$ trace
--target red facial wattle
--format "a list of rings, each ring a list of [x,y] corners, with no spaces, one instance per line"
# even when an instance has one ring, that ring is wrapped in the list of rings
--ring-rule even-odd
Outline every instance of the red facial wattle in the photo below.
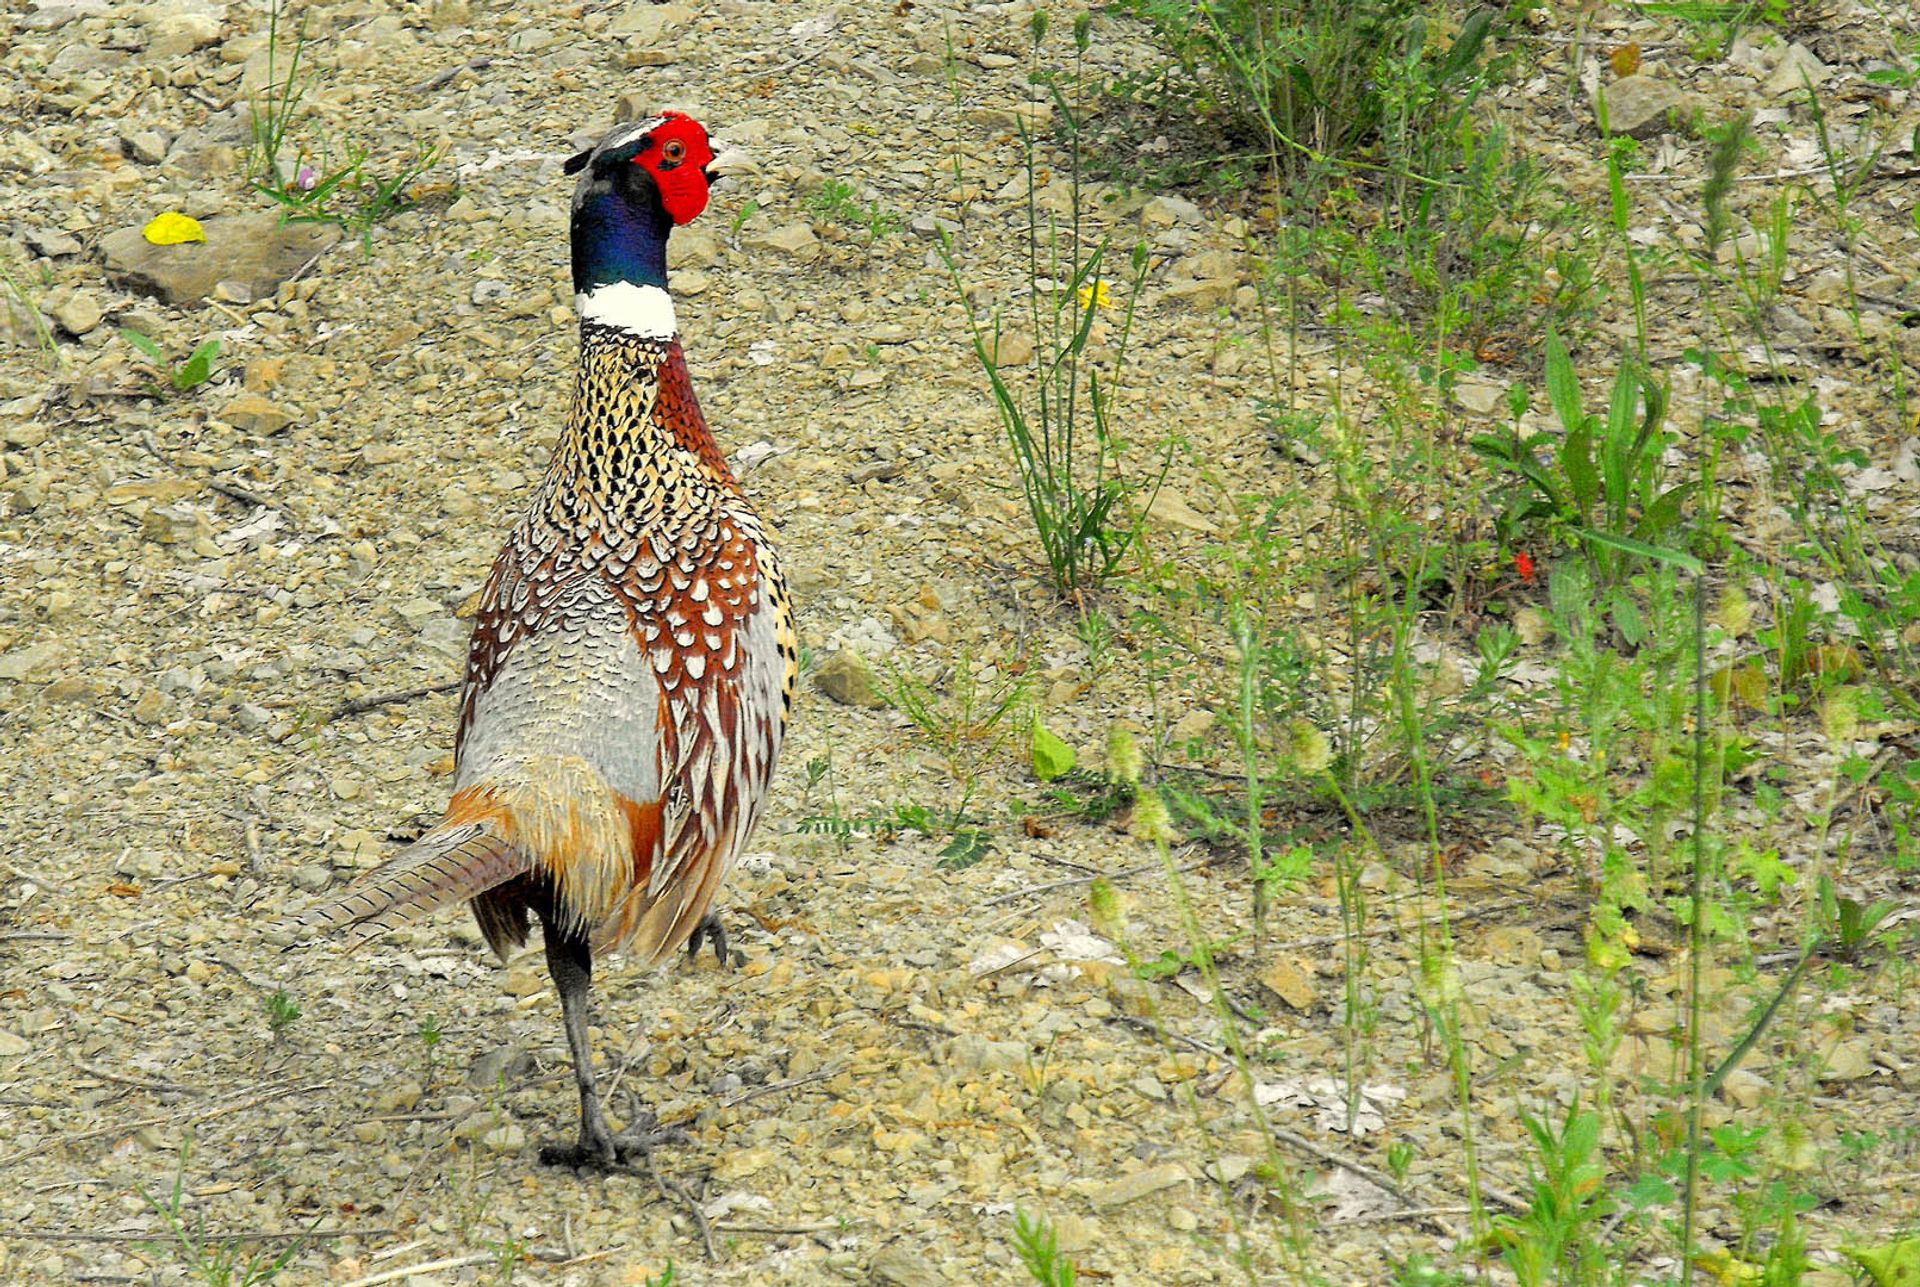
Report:
[[[712,163],[714,156],[705,129],[690,118],[678,113],[666,113],[663,124],[651,133],[648,144],[634,159],[634,163],[645,167],[655,182],[663,208],[676,225],[684,225],[702,213],[708,202],[709,186],[705,168]]]

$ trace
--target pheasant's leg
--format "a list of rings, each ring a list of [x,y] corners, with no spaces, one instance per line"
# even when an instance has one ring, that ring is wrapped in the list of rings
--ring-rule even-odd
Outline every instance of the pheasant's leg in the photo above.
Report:
[[[618,1150],[601,1108],[592,1067],[588,1031],[589,994],[591,977],[591,948],[585,936],[566,935],[551,919],[542,917],[547,964],[559,994],[581,1108],[580,1136],[576,1146],[546,1145],[541,1148],[541,1163],[551,1165],[614,1167],[618,1161]]]
[[[546,1165],[610,1169],[644,1156],[651,1166],[653,1148],[661,1143],[687,1142],[690,1137],[681,1128],[660,1129],[647,1113],[638,1113],[637,1131],[616,1137],[607,1126],[593,1073],[588,1033],[591,954],[588,938],[568,935],[548,919],[543,926],[549,970],[561,998],[564,1019],[581,1105],[580,1141],[573,1146],[543,1145],[539,1159]]]
[[[704,941],[711,946],[715,959],[724,967],[741,962],[733,961],[730,953],[728,935],[716,911],[709,911],[695,927],[687,943],[687,954],[690,962],[696,958]]]

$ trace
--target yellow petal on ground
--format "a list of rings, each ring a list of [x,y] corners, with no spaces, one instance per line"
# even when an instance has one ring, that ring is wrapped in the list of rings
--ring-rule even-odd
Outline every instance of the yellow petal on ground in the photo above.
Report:
[[[157,216],[147,223],[143,231],[144,240],[156,245],[173,245],[206,240],[202,227],[196,219],[176,212],[167,212]]]

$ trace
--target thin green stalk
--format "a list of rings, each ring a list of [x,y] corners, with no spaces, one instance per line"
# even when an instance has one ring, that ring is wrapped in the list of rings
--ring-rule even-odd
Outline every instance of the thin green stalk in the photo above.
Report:
[[[1200,974],[1236,1071],[1247,1089],[1249,1113],[1264,1142],[1269,1163],[1277,1177],[1285,1177],[1286,1170],[1264,1107],[1258,1103],[1251,1059],[1246,1052],[1238,1020],[1228,1000],[1204,932],[1167,843],[1164,839],[1155,841],[1190,949],[1192,962]],[[1288,1226],[1287,1246],[1294,1258],[1296,1272],[1306,1270],[1306,1234],[1302,1223],[1303,1213],[1291,1186],[1283,1182],[1277,1189],[1282,1215]],[[1255,1280],[1250,1262],[1242,1259],[1250,1282]],[[1237,1231],[1239,1223],[1237,1211],[1232,1218]]]
[[[1693,579],[1694,669],[1694,773],[1692,787],[1693,833],[1693,858],[1689,894],[1690,904],[1687,1031],[1689,1096],[1680,1283],[1693,1283],[1703,1109],[1707,1093],[1701,1022],[1703,1003],[1703,964],[1707,945],[1705,895],[1707,863],[1705,789],[1707,766],[1707,726],[1705,645],[1704,575],[1697,573]]]
[[[1231,624],[1238,653],[1238,717],[1234,731],[1239,745],[1246,788],[1246,841],[1253,887],[1253,911],[1256,937],[1263,942],[1266,932],[1267,892],[1264,871],[1262,814],[1264,795],[1264,779],[1257,733],[1261,713],[1259,697],[1260,653],[1261,645],[1254,628],[1242,608],[1235,607]]]
[[[1441,1025],[1461,1112],[1461,1144],[1471,1222],[1477,1241],[1483,1241],[1490,1227],[1481,1192],[1471,1095],[1471,1069],[1459,1023],[1459,1005],[1449,935],[1442,944],[1443,955],[1436,966],[1423,955],[1421,968],[1436,970],[1438,977],[1433,1008]],[[1387,855],[1333,773],[1323,772],[1320,777],[1348,820],[1358,838],[1383,861]]]

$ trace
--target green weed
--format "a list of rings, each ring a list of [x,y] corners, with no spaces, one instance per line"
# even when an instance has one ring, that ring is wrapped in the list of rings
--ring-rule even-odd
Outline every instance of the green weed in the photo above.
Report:
[[[50,371],[58,372],[61,362],[58,344],[45,318],[7,264],[0,260],[0,279],[12,301],[13,317],[9,319],[9,329],[17,324],[18,319],[25,318],[32,329],[35,344],[45,359]]]
[[[1523,1112],[1521,1117],[1537,1153],[1530,1205],[1525,1214],[1495,1221],[1495,1237],[1503,1246],[1503,1260],[1523,1287],[1540,1287],[1549,1283],[1602,1281],[1608,1248],[1598,1231],[1602,1221],[1611,1213],[1614,1203],[1604,1184],[1606,1165],[1600,1150],[1601,1118],[1592,1111],[1582,1110],[1576,1096],[1557,1130],[1552,1122]]]
[[[155,1198],[144,1186],[136,1186],[138,1193],[164,1222],[171,1237],[170,1244],[150,1244],[145,1249],[156,1255],[170,1245],[186,1272],[208,1287],[256,1287],[274,1281],[301,1249],[304,1239],[296,1237],[275,1253],[265,1248],[248,1252],[245,1238],[223,1238],[208,1233],[204,1210],[187,1217],[184,1184],[192,1139],[190,1131],[183,1139],[172,1187],[165,1200]]]
[[[415,146],[412,157],[386,178],[370,168],[370,150],[349,138],[335,142],[313,122],[303,103],[313,80],[301,72],[307,44],[307,14],[303,10],[282,67],[282,1],[274,0],[269,13],[267,93],[251,105],[247,173],[254,189],[281,207],[284,220],[330,223],[367,241],[374,226],[410,204],[408,190],[440,161],[440,148]],[[310,137],[298,146],[297,158],[288,163],[284,154],[297,137]]]
[[[828,182],[806,199],[805,207],[821,220],[849,226],[863,234],[865,244],[870,246],[877,241],[895,234],[905,221],[899,212],[883,206],[876,200],[862,202],[854,184],[836,179]]]
[[[973,353],[988,381],[1016,467],[1027,511],[1041,545],[1054,590],[1077,597],[1097,587],[1119,568],[1139,534],[1133,487],[1120,467],[1124,443],[1115,424],[1119,387],[1148,260],[1144,247],[1134,247],[1124,278],[1111,282],[1104,276],[1112,251],[1107,242],[1088,248],[1083,235],[1080,187],[1080,120],[1075,108],[1037,65],[1047,26],[1044,12],[1036,12],[1031,23],[1035,83],[1049,86],[1056,121],[1068,138],[1071,211],[1064,225],[1056,214],[1042,219],[1037,199],[1036,149],[1023,116],[1019,126],[1026,183],[1026,327],[1009,333],[998,310],[984,324],[968,310]],[[1016,390],[1008,356],[1016,334],[1033,341],[1032,377]],[[942,228],[939,249],[958,299],[968,300],[951,239]],[[1083,14],[1073,27],[1076,60],[1083,59],[1090,39],[1090,20]],[[1112,308],[1120,312],[1118,335],[1111,337],[1101,315]],[[1124,302],[1113,301],[1117,284]],[[1145,504],[1159,487],[1155,479]]]
[[[433,1082],[435,1073],[437,1051],[443,1035],[436,1016],[428,1015],[420,1020],[415,1031],[421,1043],[425,1065],[423,1083],[430,1086]]]
[[[1013,1239],[1016,1252],[1033,1281],[1043,1287],[1073,1287],[1077,1280],[1076,1269],[1071,1259],[1059,1251],[1057,1234],[1051,1222],[1043,1216],[1030,1217],[1025,1211],[1015,1211]]]
[[[1520,546],[1520,526],[1540,519],[1578,539],[1603,585],[1623,574],[1633,556],[1653,557],[1682,528],[1687,500],[1699,490],[1698,479],[1666,485],[1663,458],[1669,439],[1663,428],[1668,400],[1664,388],[1632,360],[1621,363],[1605,417],[1585,413],[1573,365],[1557,334],[1549,330],[1546,342],[1547,394],[1564,433],[1556,452],[1545,462],[1521,436],[1520,425],[1530,400],[1523,385],[1512,386],[1513,428],[1508,436],[1480,435],[1471,442],[1475,452],[1519,476],[1525,485],[1503,516],[1507,544]]]
[[[283,989],[278,989],[265,999],[264,1007],[273,1041],[277,1045],[281,1043],[301,1016],[302,1010]]]
[[[164,377],[164,383],[156,382],[155,391],[163,396],[189,392],[213,379],[213,364],[220,352],[220,341],[214,337],[201,343],[183,360],[176,364],[169,362],[161,345],[150,337],[129,327],[122,327],[119,334],[130,345],[146,356]]]
[[[1016,714],[1026,707],[1027,682],[1017,667],[995,667],[991,678],[983,683],[967,653],[950,670],[944,692],[905,668],[889,665],[890,701],[928,741],[943,760],[949,775],[962,791],[954,813],[964,812],[987,765],[1023,726]]]

